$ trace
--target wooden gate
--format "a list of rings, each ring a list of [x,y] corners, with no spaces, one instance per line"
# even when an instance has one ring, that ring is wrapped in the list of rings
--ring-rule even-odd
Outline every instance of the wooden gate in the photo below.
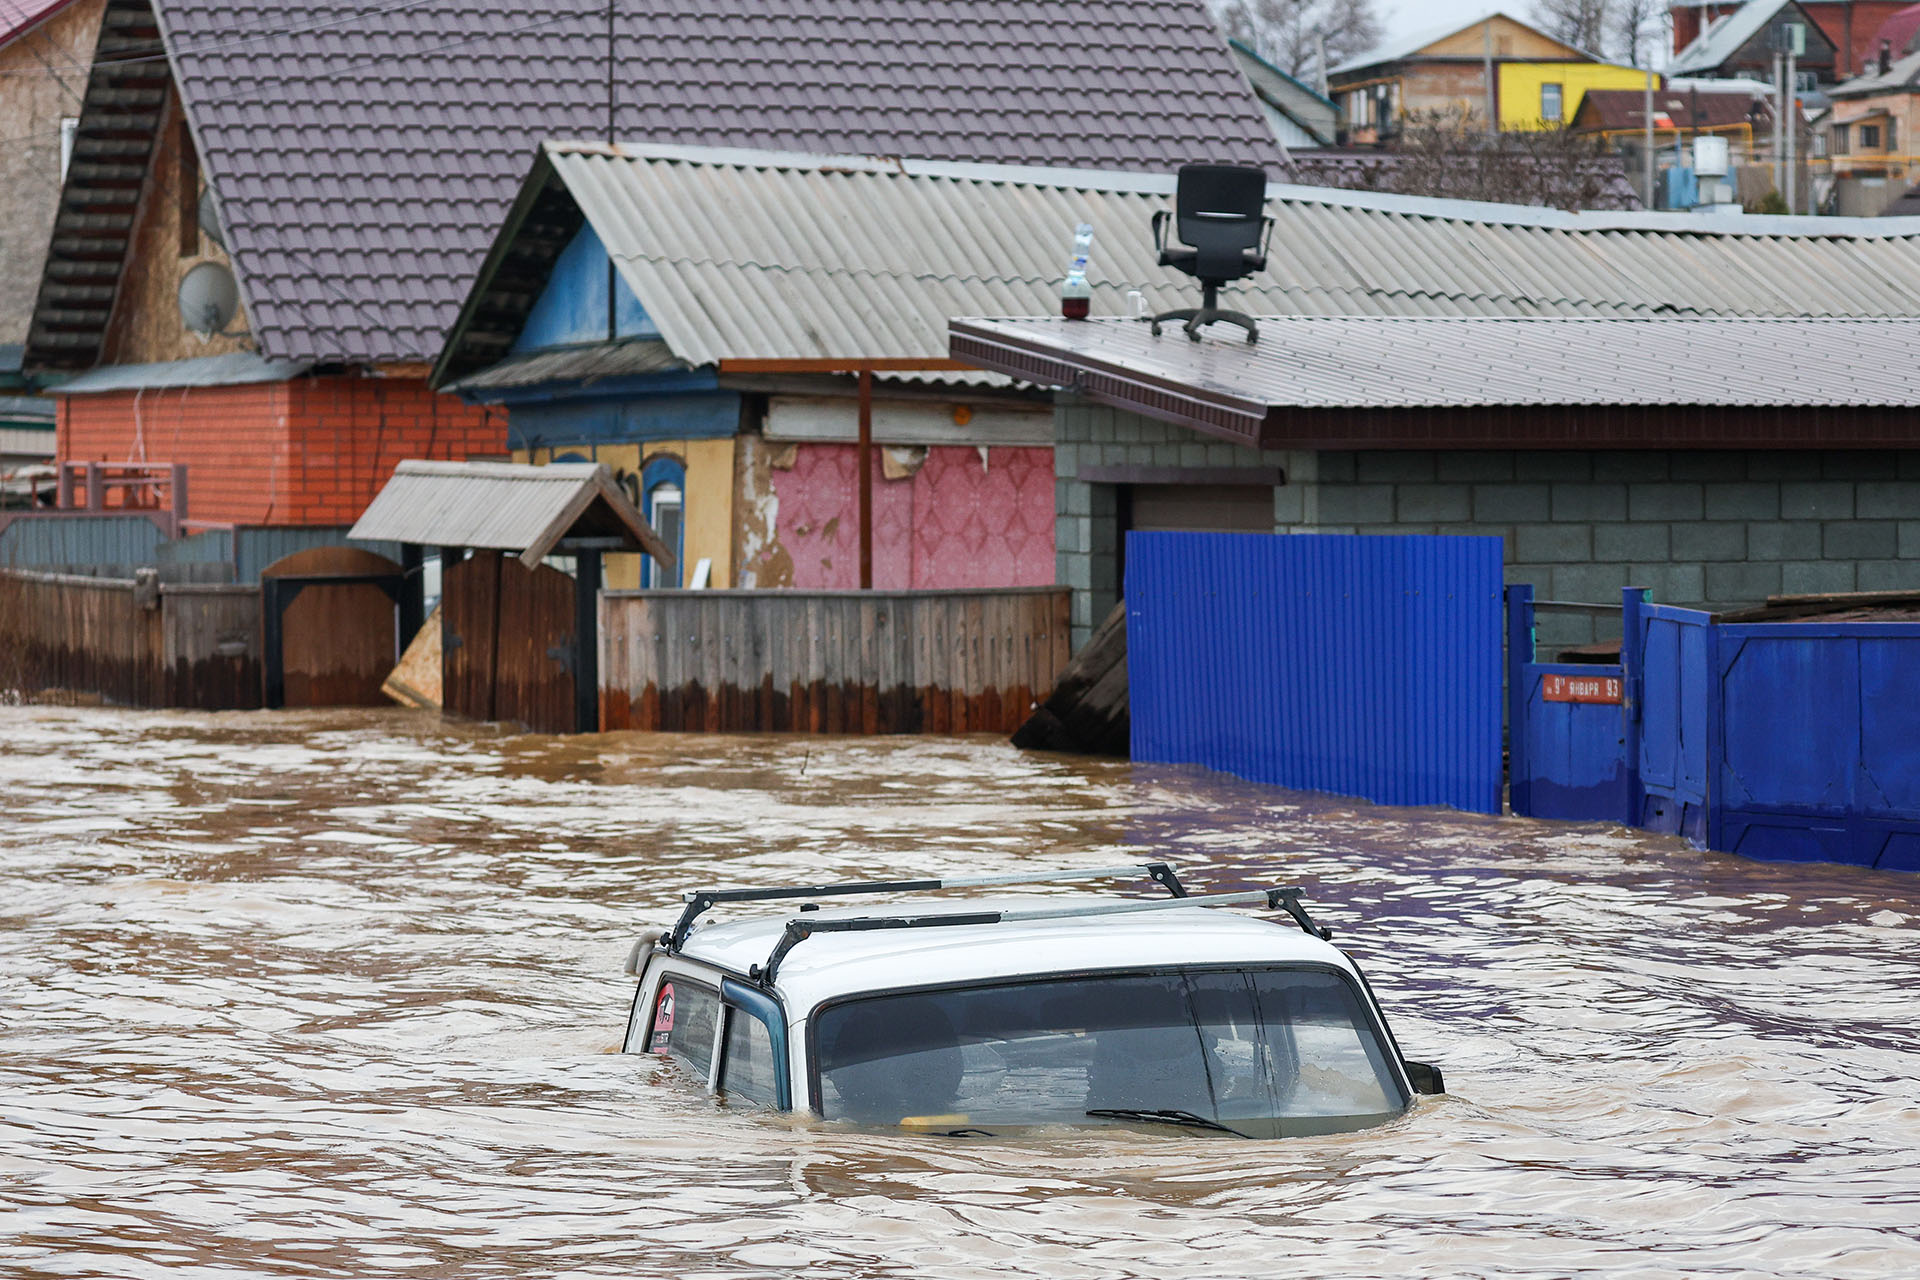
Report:
[[[529,570],[517,559],[492,550],[475,550],[469,558],[447,568],[442,578],[443,705],[447,711],[473,719],[517,722],[537,733],[575,732],[575,580],[546,565]]]
[[[398,658],[398,608],[404,580],[401,567],[385,557],[355,548],[337,546],[308,549],[282,558],[261,572],[261,603],[267,707],[370,706],[391,705],[380,686]]]

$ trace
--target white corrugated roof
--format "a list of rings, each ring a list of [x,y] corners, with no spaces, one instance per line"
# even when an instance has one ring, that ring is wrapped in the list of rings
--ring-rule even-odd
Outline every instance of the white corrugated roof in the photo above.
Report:
[[[693,367],[729,360],[943,358],[949,317],[1054,313],[1075,223],[1086,219],[1096,227],[1090,274],[1094,314],[1126,315],[1128,290],[1139,290],[1154,311],[1192,304],[1199,290],[1190,278],[1157,265],[1150,217],[1171,204],[1174,176],[679,148],[552,142],[547,156],[674,354]],[[1268,269],[1224,291],[1237,307],[1254,313],[1341,316],[1920,316],[1920,219],[1704,218],[1686,214],[1580,212],[1276,185],[1268,189],[1275,225]]]
[[[1601,405],[1632,406],[1920,406],[1920,368],[1910,356],[1920,338],[1920,320],[1329,317],[1261,316],[1258,344],[1248,344],[1228,325],[1208,330],[1196,344],[1174,325],[1156,339],[1144,323],[1021,319],[955,321],[956,344],[969,331],[1015,348],[1051,353],[1070,365],[1117,370],[1252,407],[1351,408]]]

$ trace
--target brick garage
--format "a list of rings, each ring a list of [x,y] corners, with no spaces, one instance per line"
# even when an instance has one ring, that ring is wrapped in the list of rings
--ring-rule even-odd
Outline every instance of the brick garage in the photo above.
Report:
[[[88,392],[84,378],[59,397],[58,456],[75,461],[182,463],[189,465],[189,519],[202,522],[326,526],[351,524],[402,458],[461,459],[505,453],[505,413],[434,394],[416,377],[323,376],[229,385],[141,388]]]

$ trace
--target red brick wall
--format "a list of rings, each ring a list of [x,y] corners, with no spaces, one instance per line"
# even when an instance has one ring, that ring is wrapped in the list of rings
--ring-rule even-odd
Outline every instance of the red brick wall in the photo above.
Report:
[[[187,463],[190,519],[242,523],[286,522],[275,508],[276,495],[283,490],[288,466],[285,409],[287,383],[59,396],[56,447],[59,459],[77,461]]]
[[[352,523],[401,459],[425,457],[460,460],[475,455],[503,455],[506,450],[506,415],[430,392],[419,378],[328,377],[275,383],[59,397],[57,452],[62,460],[188,464],[189,519],[208,522],[325,525]]]
[[[414,458],[461,460],[480,455],[504,456],[507,451],[507,416],[502,410],[466,405],[454,396],[434,393],[418,378],[341,378],[304,379],[291,383],[288,418],[292,452],[288,508],[282,522],[319,525],[352,523],[403,459]]]

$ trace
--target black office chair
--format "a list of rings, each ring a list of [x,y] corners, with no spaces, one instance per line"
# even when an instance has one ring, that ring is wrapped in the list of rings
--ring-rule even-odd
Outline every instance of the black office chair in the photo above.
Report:
[[[1157,337],[1162,321],[1184,320],[1188,337],[1197,343],[1201,326],[1223,321],[1246,328],[1248,342],[1257,342],[1258,328],[1252,317],[1216,306],[1218,286],[1263,269],[1273,220],[1264,216],[1266,174],[1258,167],[1189,164],[1179,169],[1175,213],[1156,212],[1152,224],[1160,265],[1174,267],[1199,279],[1203,288],[1203,304],[1200,308],[1169,311],[1152,317],[1152,331]],[[1166,230],[1169,217],[1174,219],[1179,242],[1189,247],[1168,248]]]

